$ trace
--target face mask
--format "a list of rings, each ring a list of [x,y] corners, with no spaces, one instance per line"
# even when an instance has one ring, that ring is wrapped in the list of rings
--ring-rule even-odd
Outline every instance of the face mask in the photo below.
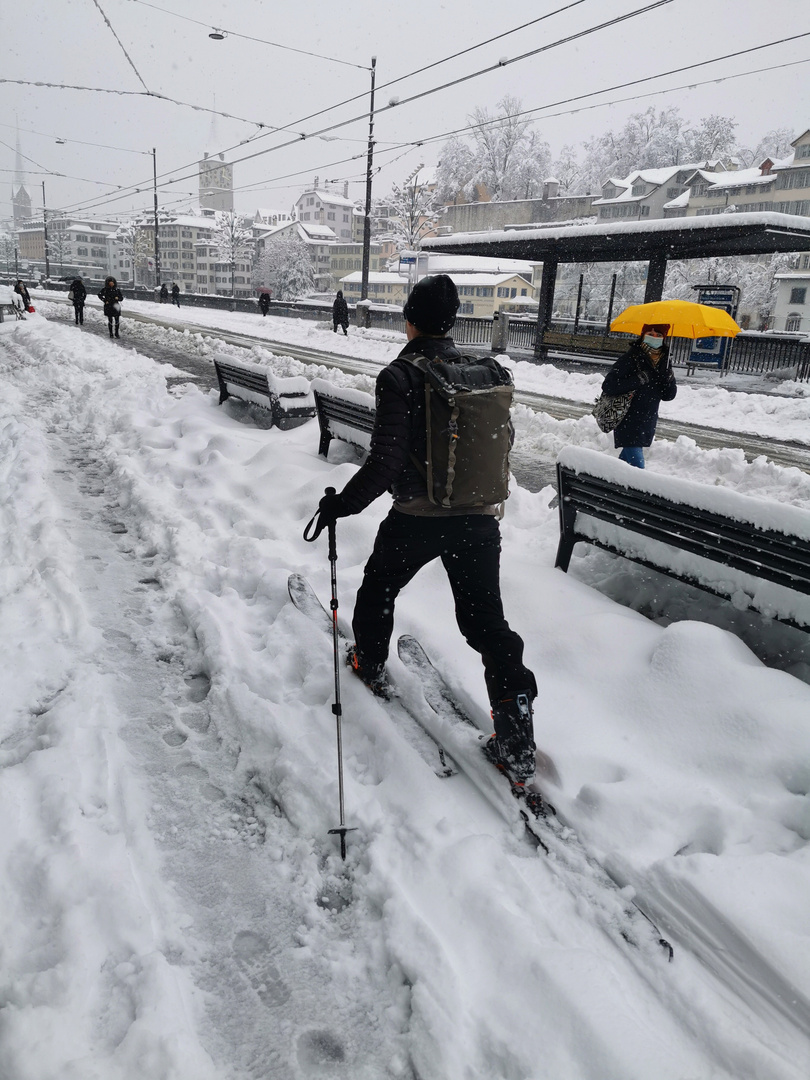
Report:
[[[662,336],[655,334],[646,334],[643,338],[643,343],[650,347],[652,349],[658,349],[662,347],[664,338]]]

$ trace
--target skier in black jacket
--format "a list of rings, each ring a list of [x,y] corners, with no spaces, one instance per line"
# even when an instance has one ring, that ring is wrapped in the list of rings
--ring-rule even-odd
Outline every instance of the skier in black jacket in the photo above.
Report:
[[[337,332],[338,324],[342,327],[345,336],[347,336],[347,329],[349,321],[348,306],[341,290],[338,290],[333,305],[333,332]]]
[[[523,641],[509,626],[504,616],[499,583],[501,505],[486,506],[474,511],[441,508],[429,500],[426,478],[411,458],[426,462],[425,374],[406,359],[411,354],[439,360],[457,360],[460,355],[448,333],[454,323],[459,304],[457,289],[448,276],[422,278],[411,292],[404,308],[408,343],[399,356],[380,372],[376,382],[376,414],[368,459],[340,493],[324,496],[319,503],[319,527],[325,527],[341,517],[360,512],[385,491],[391,490],[395,503],[378,531],[373,551],[366,565],[353,616],[355,643],[348,658],[354,671],[373,691],[386,695],[385,664],[393,631],[394,605],[398,593],[424,565],[440,557],[449,578],[455,602],[457,623],[469,645],[481,654],[496,733],[487,748],[517,782],[526,782],[536,771],[531,704],[538,691],[533,673],[523,665]]]
[[[99,299],[103,301],[103,311],[108,320],[108,324],[110,337],[119,338],[120,308],[123,297],[115,278],[111,276],[106,279],[104,287],[98,294]],[[113,332],[113,321],[115,325]]]
[[[666,342],[669,325],[644,325],[638,341],[632,343],[627,352],[618,358],[603,382],[602,391],[609,396],[620,396],[633,390],[633,397],[626,415],[614,431],[614,446],[622,449],[620,459],[639,468],[645,468],[643,448],[651,446],[656,430],[660,402],[674,399],[678,391]]]
[[[71,284],[70,289],[75,316],[75,325],[83,325],[83,315],[87,292],[86,288],[80,278],[75,278]]]

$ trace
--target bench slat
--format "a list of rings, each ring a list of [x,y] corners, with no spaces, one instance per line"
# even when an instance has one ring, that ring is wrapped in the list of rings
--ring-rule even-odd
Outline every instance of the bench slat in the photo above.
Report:
[[[691,573],[657,561],[655,553],[633,551],[610,537],[590,535],[576,524],[579,513],[661,543],[810,596],[810,545],[806,540],[728,517],[719,512],[701,509],[655,494],[622,486],[595,475],[577,471],[557,463],[560,516],[560,539],[555,565],[567,571],[574,545],[583,541],[722,596],[727,594]],[[788,617],[784,622],[800,626]]]

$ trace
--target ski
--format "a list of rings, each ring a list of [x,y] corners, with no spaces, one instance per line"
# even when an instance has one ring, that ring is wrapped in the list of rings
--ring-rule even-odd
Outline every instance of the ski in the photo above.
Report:
[[[484,750],[484,741],[488,736],[458,699],[439,670],[434,666],[417,639],[406,634],[398,640],[398,654],[404,665],[416,676],[431,711],[426,717],[414,712],[415,718],[430,725],[426,729],[433,738],[447,747],[461,770],[506,819],[524,828],[538,847],[548,855],[554,871],[574,895],[586,897],[604,929],[634,946],[650,951],[663,949],[669,960],[674,956],[672,946],[633,896],[633,890],[616,881],[594,855],[588,851],[573,829],[562,820],[535,780],[526,785],[515,784],[510,777],[493,763]],[[548,760],[538,753],[538,772],[549,767]]]
[[[391,696],[388,700],[377,697],[385,704],[407,742],[412,746],[438,777],[443,779],[455,775],[457,771],[443,747],[414,715],[401,698],[395,685],[390,683]],[[323,632],[332,637],[332,615],[323,604],[310,583],[304,576],[294,573],[288,576],[288,593],[293,604],[300,612],[320,627]],[[340,639],[348,648],[349,640],[342,628],[338,626]],[[355,680],[353,673],[350,677]]]

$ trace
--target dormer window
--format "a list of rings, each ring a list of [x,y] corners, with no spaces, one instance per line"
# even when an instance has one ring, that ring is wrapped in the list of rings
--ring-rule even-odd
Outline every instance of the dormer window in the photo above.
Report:
[[[810,143],[796,147],[795,156],[796,159],[803,159],[810,158]]]
[[[608,199],[613,199],[616,195],[616,191],[615,187],[611,186],[607,186],[603,188],[603,198]]]
[[[632,195],[637,196],[645,194],[646,189],[645,184],[641,183],[642,184],[634,184],[632,188]]]

